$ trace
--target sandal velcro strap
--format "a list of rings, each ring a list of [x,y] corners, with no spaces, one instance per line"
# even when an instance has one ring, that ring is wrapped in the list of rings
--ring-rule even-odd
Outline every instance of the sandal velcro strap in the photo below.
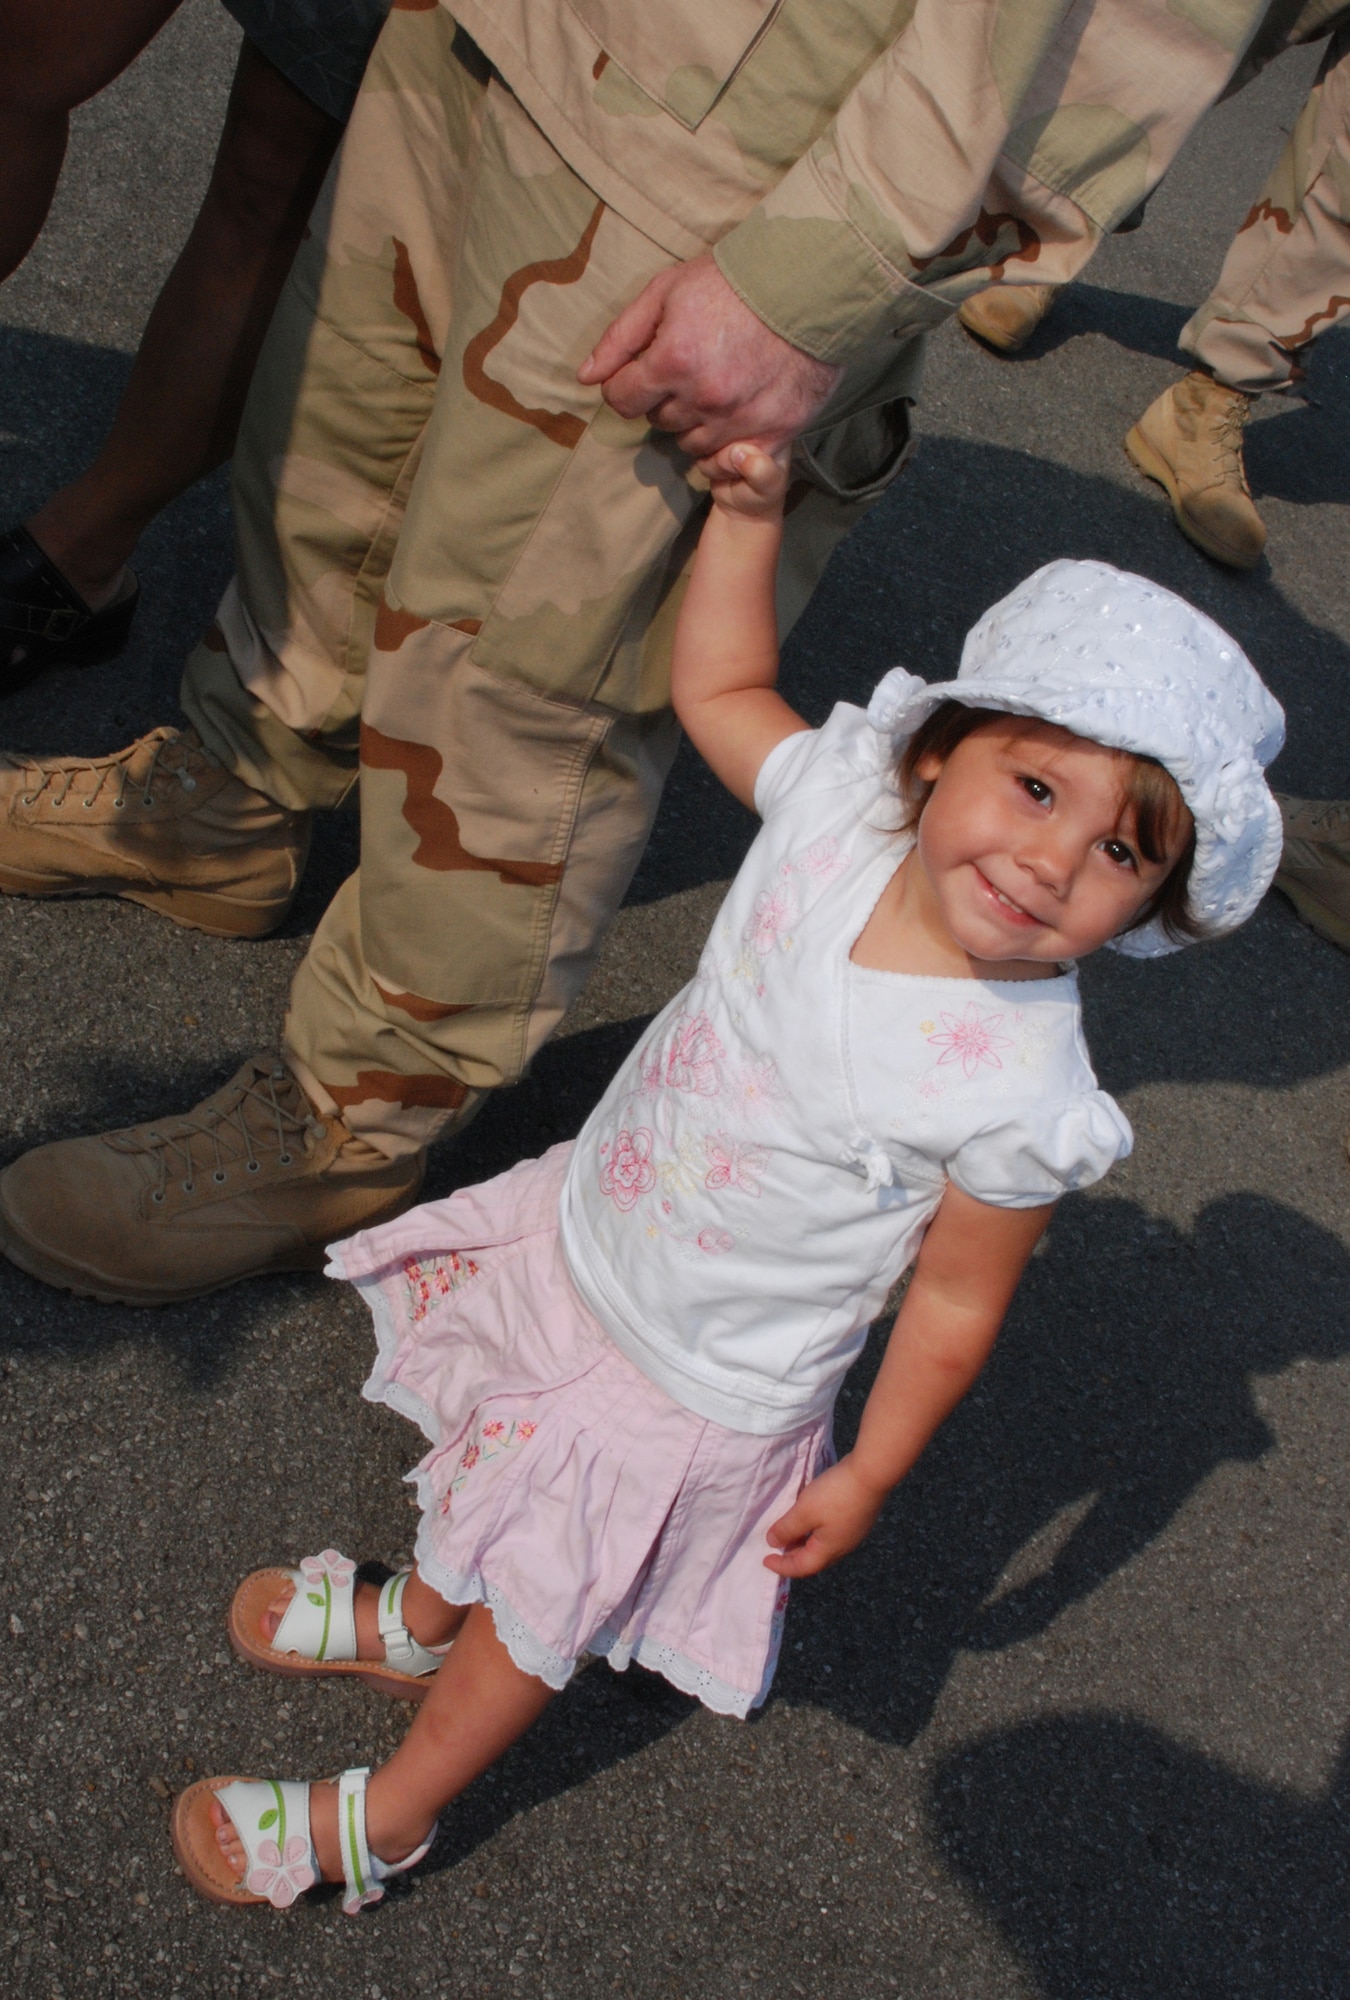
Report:
[[[298,1570],[290,1572],[296,1590],[271,1642],[276,1652],[298,1654],[301,1658],[318,1661],[354,1661],[357,1657],[354,1599],[357,1563],[330,1548],[318,1555],[302,1558]]]
[[[125,648],[140,594],[134,574],[126,570],[115,598],[94,611],[23,526],[0,534],[0,696],[15,692],[47,667],[57,665],[95,665],[116,657]]]
[[[309,1783],[271,1780],[255,1781],[239,1780],[222,1788],[217,1796],[237,1832],[248,1861],[243,1886],[277,1908],[285,1908],[320,1879],[310,1834]]]
[[[443,1655],[421,1646],[408,1631],[402,1619],[402,1601],[412,1571],[405,1570],[398,1573],[381,1586],[378,1603],[378,1629],[384,1646],[386,1665],[414,1677],[429,1674],[439,1669]]]
[[[370,1767],[357,1767],[343,1772],[338,1779],[338,1806],[339,1840],[345,1886],[343,1914],[356,1915],[364,1908],[383,1899],[385,1880],[411,1870],[428,1853],[439,1827],[435,1822],[423,1843],[399,1863],[386,1864],[371,1853],[367,1842],[366,1793]]]

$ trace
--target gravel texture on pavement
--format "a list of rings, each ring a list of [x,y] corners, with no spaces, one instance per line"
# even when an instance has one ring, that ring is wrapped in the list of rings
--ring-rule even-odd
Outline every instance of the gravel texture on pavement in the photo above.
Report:
[[[1083,969],[1089,1033],[1100,1074],[1136,1124],[1137,1152],[1099,1191],[1066,1202],[1023,1287],[992,1365],[853,1559],[794,1594],[781,1673],[768,1708],[748,1726],[717,1719],[649,1677],[593,1668],[450,1814],[430,1864],[357,1922],[329,1894],[283,1915],[208,1907],[176,1875],[165,1832],[170,1795],[208,1771],[317,1775],[388,1753],[404,1711],[361,1687],[271,1682],[227,1653],[222,1613],[243,1571],[330,1545],[393,1564],[413,1539],[405,1471],[421,1450],[409,1426],[358,1399],[373,1344],[356,1296],[321,1279],[253,1283],[189,1307],[147,1313],[78,1302],[0,1267],[0,1985],[16,1996],[495,1996],[810,1996],[812,2000],[1306,2000],[1350,1991],[1350,1813],[1346,1525],[1350,1475],[1350,965],[1273,897],[1235,940],[1144,966],[1103,954]],[[1350,335],[1333,331],[1317,346],[1307,396],[1262,405],[1247,454],[1271,547],[1250,577],[1219,570],[1189,545],[1120,449],[1123,432],[1180,369],[1173,345],[1281,143],[1312,69],[1304,53],[1213,114],[1133,235],[1113,239],[1018,361],[997,361],[952,326],[934,344],[916,462],[842,553],[787,652],[785,685],[814,720],[900,659],[933,679],[950,675],[973,616],[1030,569],[1058,555],[1102,556],[1174,586],[1230,626],[1287,705],[1291,735],[1275,781],[1309,797],[1350,794]],[[189,0],[140,63],[81,114],[47,235],[0,296],[0,490],[16,520],[91,454],[206,178],[237,36],[214,0]],[[318,914],[356,855],[353,821],[324,822],[306,888],[282,933],[257,945],[210,941],[124,903],[0,901],[0,1153],[189,1105],[276,1034],[288,980]],[[684,754],[631,898],[560,1038],[433,1168],[432,1192],[484,1176],[575,1131],[620,1054],[687,973],[752,824]],[[52,676],[0,710],[0,742],[45,750],[108,749],[175,713],[175,675],[231,564],[226,486],[219,478],[184,498],[145,538],[145,607],[130,654],[112,669]],[[864,1362],[842,1402],[845,1439],[867,1388]]]

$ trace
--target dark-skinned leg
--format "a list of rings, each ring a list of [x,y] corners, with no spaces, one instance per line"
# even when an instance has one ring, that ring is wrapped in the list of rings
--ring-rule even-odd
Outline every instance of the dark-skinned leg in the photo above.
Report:
[[[18,266],[40,233],[54,194],[66,149],[69,111],[103,89],[130,63],[176,9],[177,0],[31,0],[0,0],[0,253],[0,281]]]
[[[255,362],[276,302],[343,127],[320,110],[246,40],[242,49],[211,182],[191,234],[154,307],[110,434],[94,464],[25,523],[35,540],[93,609],[112,598],[140,533],[167,503],[230,456]]]

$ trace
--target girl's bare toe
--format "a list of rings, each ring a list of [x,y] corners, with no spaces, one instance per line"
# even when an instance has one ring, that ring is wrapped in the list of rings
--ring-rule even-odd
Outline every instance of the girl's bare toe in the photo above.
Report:
[[[259,1625],[262,1634],[267,1643],[271,1642],[295,1594],[295,1585],[288,1581],[277,1594],[260,1618]]]
[[[235,1826],[218,1800],[212,1800],[210,1807],[210,1816],[215,1828],[215,1838],[225,1858],[241,1880],[247,1864],[246,1853]]]

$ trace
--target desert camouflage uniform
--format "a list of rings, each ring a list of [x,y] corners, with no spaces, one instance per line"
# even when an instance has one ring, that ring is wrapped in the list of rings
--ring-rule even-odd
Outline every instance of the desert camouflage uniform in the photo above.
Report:
[[[704,496],[670,439],[615,416],[574,372],[612,317],[663,267],[715,244],[723,273],[769,326],[846,373],[821,426],[800,448],[779,609],[790,625],[836,543],[903,458],[923,336],[969,292],[1020,267],[1053,265],[1058,239],[1113,225],[1148,190],[1238,62],[1264,9],[1253,0],[691,0],[651,11],[622,0],[459,0],[460,27],[431,0],[398,0],[369,65],[345,144],[267,341],[235,462],[239,574],[185,676],[184,705],[208,744],[241,777],[291,808],[340,803],[359,775],[363,862],[324,916],[293,988],[286,1051],[316,1098],[389,1153],[410,1151],[465,1114],[476,1092],[516,1078],[576,993],[640,854],[676,741],[668,706],[669,641]],[[1034,185],[1040,207],[1035,231],[1014,213],[1011,196]]]
[[[1272,175],[1229,248],[1216,288],[1183,330],[1178,344],[1228,386],[1251,393],[1282,389],[1302,380],[1305,350],[1318,335],[1350,313],[1350,28],[1343,27],[1328,46],[1319,74]]]

